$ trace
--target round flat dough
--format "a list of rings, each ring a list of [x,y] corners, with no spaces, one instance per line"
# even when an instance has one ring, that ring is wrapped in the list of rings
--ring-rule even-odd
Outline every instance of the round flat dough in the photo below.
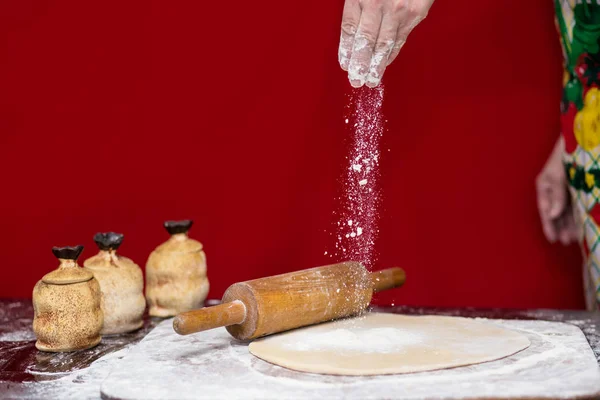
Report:
[[[255,340],[249,346],[250,353],[270,363],[294,370],[313,373],[340,375],[375,375],[420,372],[462,366],[496,360],[516,353],[530,346],[529,338],[520,333],[499,327],[491,323],[477,321],[469,318],[438,316],[408,316],[385,313],[369,313],[362,317],[331,322],[294,330]]]

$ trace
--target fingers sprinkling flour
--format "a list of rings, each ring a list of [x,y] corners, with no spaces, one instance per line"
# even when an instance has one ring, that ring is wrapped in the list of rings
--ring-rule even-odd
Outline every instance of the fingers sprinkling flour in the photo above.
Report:
[[[338,60],[342,69],[348,72],[348,78],[352,86],[357,88],[366,85],[372,88],[379,85],[387,66],[391,64],[398,55],[410,33],[427,15],[434,0],[346,0],[342,17],[340,42],[338,52]]]

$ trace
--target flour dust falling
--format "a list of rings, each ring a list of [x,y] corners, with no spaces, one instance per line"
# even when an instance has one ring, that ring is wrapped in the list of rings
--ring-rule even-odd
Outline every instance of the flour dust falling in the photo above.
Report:
[[[380,142],[384,128],[382,109],[384,90],[382,84],[375,89],[363,88],[355,92],[350,98],[349,113],[344,122],[351,125],[351,136],[352,142],[351,149],[347,158],[347,167],[343,182],[343,195],[340,202],[342,209],[338,214],[335,251],[331,256],[339,260],[350,260],[362,262],[369,270],[373,265],[375,258],[375,243],[378,232],[378,208],[380,199],[379,178]]]

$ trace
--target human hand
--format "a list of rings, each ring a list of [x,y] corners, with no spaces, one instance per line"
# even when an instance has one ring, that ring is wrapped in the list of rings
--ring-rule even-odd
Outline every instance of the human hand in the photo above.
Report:
[[[562,160],[562,150],[564,146],[563,138],[561,136],[542,170],[536,179],[537,198],[538,208],[543,230],[547,240],[553,243],[558,240],[564,245],[577,241],[579,235],[570,202],[570,195],[568,192],[567,179]]]
[[[369,87],[376,87],[380,82],[386,67],[395,59],[413,28],[425,18],[434,0],[346,0],[343,12],[338,59],[342,69],[348,71],[348,75],[351,85],[358,88],[365,84]]]

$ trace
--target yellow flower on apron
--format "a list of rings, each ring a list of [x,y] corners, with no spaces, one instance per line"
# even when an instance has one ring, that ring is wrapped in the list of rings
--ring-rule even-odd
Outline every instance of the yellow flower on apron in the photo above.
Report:
[[[593,188],[595,183],[595,178],[593,174],[587,173],[585,175],[585,181],[588,188]]]
[[[574,132],[576,140],[583,149],[589,151],[600,145],[600,90],[594,87],[587,92],[584,99],[584,107],[576,115],[574,125]]]

